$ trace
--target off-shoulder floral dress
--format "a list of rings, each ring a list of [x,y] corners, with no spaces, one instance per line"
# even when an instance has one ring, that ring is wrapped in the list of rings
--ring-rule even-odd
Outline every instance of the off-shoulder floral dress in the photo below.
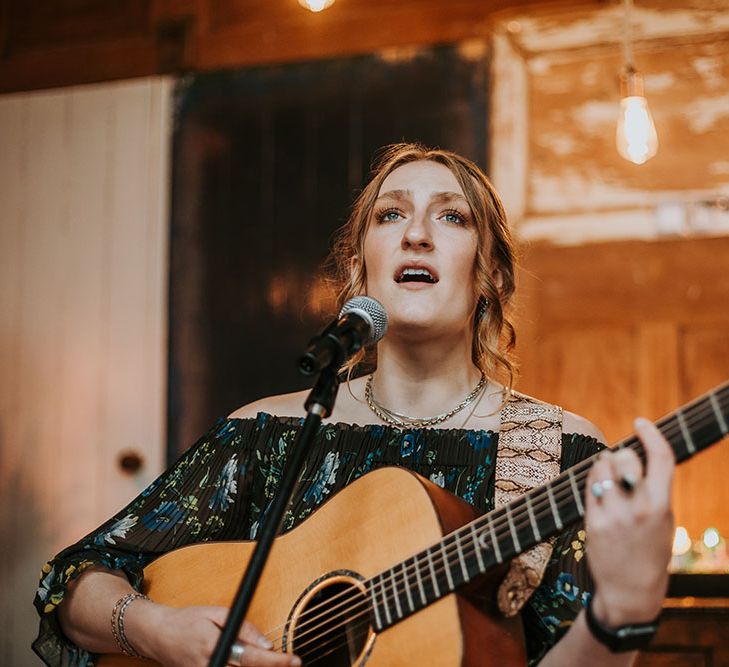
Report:
[[[286,455],[303,421],[261,413],[254,419],[221,419],[171,467],[114,517],[43,566],[34,604],[42,620],[33,648],[48,666],[93,667],[94,655],[72,644],[61,632],[54,612],[63,601],[68,583],[94,564],[124,571],[135,588],[141,588],[144,567],[161,554],[195,542],[254,539],[279,483]],[[399,466],[414,471],[469,502],[484,513],[493,508],[495,464],[499,433],[484,430],[430,429],[402,430],[379,425],[328,424],[321,426],[307,460],[305,472],[284,520],[285,531],[297,525],[334,493],[363,474],[383,466]],[[584,530],[579,525],[559,536],[543,581],[522,612],[530,665],[535,665],[567,629],[590,596],[591,584],[584,556]],[[594,438],[576,434],[562,434],[562,471],[603,448]]]

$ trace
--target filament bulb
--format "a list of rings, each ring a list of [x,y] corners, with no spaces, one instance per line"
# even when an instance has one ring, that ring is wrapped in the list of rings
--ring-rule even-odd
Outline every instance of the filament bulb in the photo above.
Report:
[[[298,0],[299,4],[313,12],[319,12],[329,7],[333,4],[335,0]]]
[[[649,109],[647,101],[643,93],[643,84],[640,75],[632,69],[628,69],[621,78],[622,98],[620,104],[620,111],[616,131],[616,143],[619,154],[624,158],[636,164],[642,164],[655,155],[658,147],[658,140],[655,125]]]

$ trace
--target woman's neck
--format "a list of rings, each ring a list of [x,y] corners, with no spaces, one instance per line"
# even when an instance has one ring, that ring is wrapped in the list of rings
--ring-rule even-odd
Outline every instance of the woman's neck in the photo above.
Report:
[[[380,403],[393,411],[417,417],[424,417],[445,412],[456,405],[472,391],[481,377],[481,372],[471,361],[471,347],[469,342],[442,341],[413,345],[382,341],[378,349],[378,363],[372,386],[374,398]]]

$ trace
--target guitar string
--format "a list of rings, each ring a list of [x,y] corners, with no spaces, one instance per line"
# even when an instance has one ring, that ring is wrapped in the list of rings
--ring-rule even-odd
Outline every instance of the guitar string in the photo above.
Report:
[[[394,576],[389,576],[389,581],[394,592],[394,594],[388,598],[393,599],[397,594],[397,587],[398,583],[405,583],[407,580],[407,569],[411,569],[411,567],[417,568],[417,566],[414,562],[413,566],[409,566],[405,568],[405,572],[399,571],[394,573]],[[318,605],[316,605],[306,612],[307,616],[317,609],[316,608],[325,604],[330,605],[332,600],[336,600],[337,597],[341,597],[348,594],[350,601],[353,597],[352,593],[354,593],[351,588],[346,591],[342,591],[341,593]],[[448,567],[447,562],[447,557],[442,555],[442,552],[438,552],[437,557],[439,561],[442,566],[443,567],[439,566],[435,573],[439,574],[444,571]],[[618,448],[628,446],[641,448],[639,441],[633,436],[632,441],[629,439],[618,445],[615,447]],[[555,486],[555,490],[559,490],[560,501],[561,503],[562,498],[560,497],[564,494],[560,493],[565,490],[568,485],[570,486],[569,491],[572,493],[571,484],[568,478],[564,483],[561,483]],[[581,467],[579,468],[591,467],[592,463],[590,462],[596,457],[594,456],[582,461],[571,469],[574,473],[575,468]],[[341,607],[345,603],[349,601],[349,600],[344,600],[336,607],[331,607],[324,612],[329,617],[331,617],[331,612],[335,610],[337,607]],[[447,553],[455,543],[455,545],[456,552],[459,548],[459,545],[454,542],[456,540],[450,540],[451,544],[447,545],[445,549]],[[296,626],[300,628],[318,619],[321,615],[312,618],[303,623]],[[680,424],[678,430],[674,429],[672,433],[667,432],[665,433],[668,437],[672,437],[678,434],[680,430]],[[475,554],[476,549],[472,549],[464,554],[464,558],[470,557],[474,552]],[[484,517],[480,517],[483,521],[476,520],[476,522],[471,522],[475,524],[477,523],[484,523],[489,524],[485,519],[486,514]],[[504,517],[497,517],[491,520],[492,524],[496,525],[499,520]],[[269,630],[266,634],[270,635],[275,631],[284,626],[277,626],[279,627]],[[319,625],[317,627],[308,629],[306,633],[303,633],[304,635],[318,629]],[[524,527],[527,523],[522,523],[515,527],[516,529]],[[507,531],[500,532],[499,538],[507,534]],[[512,515],[515,517],[523,516],[524,512],[523,511],[519,514]],[[538,515],[541,518],[547,512],[542,512],[540,511]],[[387,597],[383,597],[382,602],[384,603],[388,601]],[[450,535],[452,536],[457,533],[465,527],[462,527],[459,531],[456,531]],[[696,418],[698,415],[698,413],[690,416]],[[384,577],[382,581],[384,587],[385,579],[384,581]],[[714,418],[708,421],[716,421]],[[399,579],[402,572],[402,580]],[[704,411],[704,415],[705,414],[710,411]],[[579,473],[584,472],[584,470],[580,470]],[[508,528],[509,532],[511,529],[509,526]],[[705,423],[707,421],[701,420]],[[508,517],[506,517],[507,521],[508,523]],[[445,546],[445,539],[443,543]],[[672,417],[668,419],[674,419]],[[667,421],[666,419],[661,421]],[[503,526],[503,521],[501,521],[501,522]],[[364,604],[368,604],[368,602]]]
[[[385,588],[385,584],[389,581],[390,586],[394,592],[390,595],[386,593],[386,597],[382,597],[382,603],[387,603],[396,596],[400,597],[397,588],[398,584],[402,583],[406,584],[408,576],[407,570],[419,567],[414,563],[411,565],[394,572],[386,581],[383,577],[383,589]],[[329,618],[331,618],[331,612],[335,610],[343,604],[355,597],[359,597],[363,594],[357,588],[355,591],[348,589],[330,599],[311,608],[305,614],[309,616],[320,607],[324,605],[331,605],[331,601],[344,596],[348,596],[349,600],[342,600],[337,607],[330,607],[322,612]],[[464,558],[469,558],[475,553],[476,549],[472,548],[464,553],[454,536],[466,527],[463,527],[451,534],[448,545],[445,539],[442,543],[445,547],[446,554],[454,547],[456,552],[460,550]],[[570,469],[573,473],[572,477],[580,476],[579,483],[584,478],[585,468],[592,467],[592,462],[596,455],[584,460]],[[508,535],[507,531],[511,531],[511,526],[507,525],[507,530],[501,531],[501,528],[504,524],[504,518],[506,518],[506,523],[509,524],[504,508],[501,508],[500,516],[492,518],[490,521],[494,527],[499,525],[499,538]],[[555,491],[559,494],[555,500],[559,499],[560,503],[565,490],[573,494],[572,484],[569,479],[569,475],[566,475],[567,478],[553,487],[553,492]],[[441,552],[436,553],[439,564],[436,573],[440,575],[446,568],[451,569],[448,565],[448,557]],[[613,449],[622,448],[628,446],[632,448],[638,447],[639,451],[642,447],[639,441],[633,436],[617,446]],[[703,416],[699,417],[699,413],[695,413],[689,416],[689,420],[694,421],[698,418],[704,425],[709,422],[716,421],[715,417],[708,420],[702,418],[708,413],[714,414],[712,409],[706,409]],[[533,510],[539,507],[539,512],[535,512],[535,516],[540,518],[549,513],[545,510],[552,508],[548,506],[548,501],[537,505],[533,506]],[[667,429],[664,435],[670,438],[676,435],[681,431],[680,423],[677,428]],[[317,620],[322,614],[309,619],[297,626],[299,629]],[[319,626],[307,629],[307,631],[298,635],[299,638],[316,630]],[[485,521],[485,516],[474,522],[474,526],[479,523],[488,525],[489,522]],[[281,625],[268,631],[266,634],[270,635],[285,626]],[[522,509],[519,513],[513,515],[512,519],[523,517],[525,513]],[[522,522],[514,526],[516,530],[526,526],[527,522]],[[676,418],[672,416],[660,421],[668,421],[673,420]],[[364,601],[365,606],[369,607],[369,601]],[[692,424],[693,427],[697,427],[701,424]],[[577,476],[575,473],[577,468]],[[579,481],[575,478],[575,482]],[[513,519],[510,523],[514,523]],[[659,426],[662,423],[658,422]]]
[[[387,603],[392,599],[396,597],[401,597],[397,590],[397,584],[400,577],[400,573],[395,571],[394,576],[390,576],[389,579],[393,591],[393,595],[386,594],[382,599],[382,603]],[[447,569],[445,568],[451,569],[448,565],[448,561],[447,557],[443,555],[439,551],[438,556],[440,556],[439,560],[442,567],[439,566],[436,572],[439,574]],[[626,441],[618,445],[617,447],[623,447],[628,446],[641,448],[640,442],[633,438],[633,442]],[[313,628],[309,628],[307,632],[303,633],[296,638],[298,639],[303,635],[309,634],[320,627],[321,627],[321,623],[320,626]],[[679,431],[674,429],[670,436],[668,430],[665,434],[672,438],[673,435],[677,435]],[[472,549],[463,556],[465,557],[470,557],[475,551],[475,549]],[[301,645],[304,646],[309,643],[315,639],[318,639],[318,637],[314,637],[313,639],[309,639]],[[402,575],[402,583],[405,583],[407,581],[407,577],[404,572]],[[326,614],[330,615],[335,608],[331,608],[326,610]],[[581,463],[588,463],[595,457],[590,457]],[[344,594],[353,592],[350,590],[341,592],[343,593],[338,595],[340,596]],[[369,602],[365,601],[364,603],[366,607],[369,607]],[[580,483],[584,477],[584,474],[581,474]],[[446,552],[449,550],[451,545],[447,545]],[[385,581],[383,577],[382,583],[384,588]],[[330,598],[329,603],[338,596],[333,597],[335,598]],[[304,623],[297,627],[302,627],[307,624]],[[460,548],[456,543],[456,551]],[[316,619],[310,619],[309,622],[310,623]],[[452,544],[455,544],[455,541],[451,540]],[[362,606],[363,602],[360,602],[359,606]],[[527,524],[521,524],[521,528],[522,527]],[[586,471],[583,470],[579,473],[583,473]],[[591,467],[591,463],[587,467]],[[342,602],[337,606],[341,606]],[[356,605],[353,609],[357,609]],[[353,596],[349,595],[350,599]],[[580,466],[584,468],[586,466]],[[712,419],[711,421],[716,421]],[[567,485],[563,485],[563,487]],[[458,531],[454,531],[457,533]],[[450,535],[454,535],[454,533]],[[341,616],[341,612],[339,615]],[[333,626],[336,628],[337,626]],[[270,634],[270,630],[268,634]],[[679,429],[680,431],[680,424]]]
[[[366,614],[369,614],[369,609],[365,609],[360,612],[356,614],[345,619],[343,622],[333,626],[330,625],[327,629],[327,632],[313,637],[308,638],[306,642],[298,642],[299,638],[297,635],[297,642],[295,647],[296,653],[303,658],[307,655],[311,655],[313,651],[302,652],[301,649],[306,647],[316,641],[318,646],[314,649],[317,653],[322,649],[321,639],[330,635],[332,631],[347,624],[348,623]],[[325,653],[318,657],[322,658],[338,648],[338,644],[333,647]],[[339,638],[339,634],[324,642],[323,646],[330,642]],[[399,596],[397,590],[393,587],[394,595],[388,597],[392,600],[395,596]],[[641,443],[628,443],[623,446],[629,446],[634,447]],[[582,482],[585,476],[584,473],[581,477],[580,482]],[[388,598],[383,598],[383,602],[389,602]],[[445,566],[445,557],[441,561]],[[344,644],[339,644],[339,646],[346,645],[346,639]],[[369,623],[367,631],[369,633]],[[308,662],[310,664],[316,660]],[[369,607],[368,603],[365,607]],[[354,609],[358,608],[355,605]],[[676,436],[676,433],[672,434]],[[448,592],[451,593],[450,589]],[[310,634],[311,630],[308,631]]]

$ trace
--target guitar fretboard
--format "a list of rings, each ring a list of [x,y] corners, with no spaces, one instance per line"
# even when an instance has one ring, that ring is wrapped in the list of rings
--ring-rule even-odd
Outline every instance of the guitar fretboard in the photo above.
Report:
[[[528,492],[516,500],[473,521],[447,536],[440,542],[371,578],[367,583],[370,598],[371,616],[374,629],[380,631],[398,622],[537,544],[555,535],[584,516],[583,498],[586,478],[594,460],[593,456],[568,469],[545,485]],[[725,383],[655,423],[671,446],[679,464],[729,434],[729,383]],[[620,448],[631,447],[645,462],[645,452],[638,438],[632,435],[615,447]]]

